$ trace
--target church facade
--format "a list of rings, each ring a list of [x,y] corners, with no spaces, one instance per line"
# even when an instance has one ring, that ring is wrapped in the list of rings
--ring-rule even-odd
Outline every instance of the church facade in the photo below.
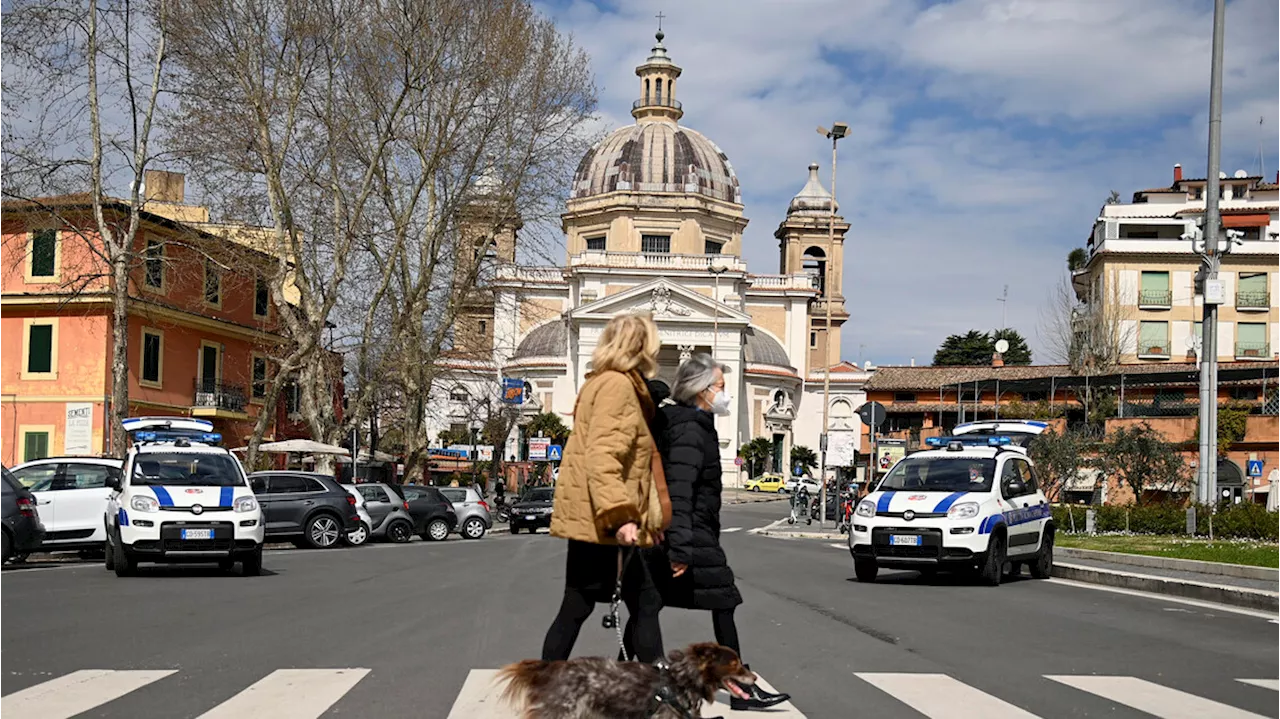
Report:
[[[681,124],[683,109],[677,97],[681,70],[668,56],[661,31],[648,59],[636,69],[641,91],[631,110],[636,123],[611,131],[586,154],[577,169],[562,218],[567,257],[564,266],[535,267],[516,264],[518,226],[500,232],[495,242],[496,270],[460,316],[456,332],[478,338],[465,352],[454,352],[441,361],[428,422],[432,431],[475,429],[495,410],[504,381],[523,381],[524,398],[502,459],[527,458],[527,420],[540,412],[556,412],[571,426],[575,399],[591,367],[591,357],[606,323],[618,313],[652,312],[662,340],[659,377],[670,383],[680,362],[695,352],[709,353],[731,370],[726,378],[733,401],[730,415],[716,418],[727,481],[739,476],[734,461],[740,446],[760,436],[769,440],[774,452],[768,470],[789,474],[789,452],[797,444],[819,451],[826,368],[830,364],[830,466],[852,466],[862,430],[854,411],[865,399],[863,386],[869,374],[838,360],[841,333],[848,317],[841,291],[846,221],[836,213],[832,232],[832,198],[819,179],[816,163],[774,234],[779,246],[778,274],[753,274],[742,258],[743,229],[747,226],[739,179],[725,154],[707,137]],[[827,331],[827,302],[831,313],[830,338]]]

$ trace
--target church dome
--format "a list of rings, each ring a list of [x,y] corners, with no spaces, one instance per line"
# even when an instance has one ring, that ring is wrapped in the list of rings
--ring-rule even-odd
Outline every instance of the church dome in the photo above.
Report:
[[[744,358],[748,363],[772,365],[782,367],[791,367],[791,363],[784,348],[773,338],[753,327],[748,327],[744,334]]]
[[[567,333],[564,323],[559,320],[552,320],[532,330],[519,344],[513,356],[512,360],[526,359],[538,357],[561,357],[565,355],[567,348]]]
[[[577,199],[618,191],[649,192],[669,192],[699,194],[723,201],[740,204],[742,200],[738,179],[727,157],[717,145],[700,133],[671,122],[641,122],[615,130],[589,150],[580,163],[574,178],[571,197]]]
[[[807,182],[795,197],[791,200],[788,210],[788,216],[800,214],[812,216],[817,215],[826,216],[830,215],[833,199],[830,193],[822,184],[818,176],[819,167],[818,163],[811,163],[808,168],[809,174]],[[836,210],[838,213],[838,203],[836,203]]]

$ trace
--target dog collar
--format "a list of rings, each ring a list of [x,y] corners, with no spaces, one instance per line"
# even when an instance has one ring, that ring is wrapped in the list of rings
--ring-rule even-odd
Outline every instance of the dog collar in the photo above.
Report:
[[[669,666],[665,660],[660,659],[653,664],[660,671],[661,682],[651,701],[651,707],[649,713],[650,717],[654,716],[663,705],[670,707],[683,719],[695,719],[694,715],[683,704],[673,689],[670,677]]]

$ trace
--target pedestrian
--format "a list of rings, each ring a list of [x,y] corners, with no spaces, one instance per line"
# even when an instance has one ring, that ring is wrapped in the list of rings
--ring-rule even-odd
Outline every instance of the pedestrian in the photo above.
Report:
[[[733,612],[743,601],[720,543],[722,478],[719,440],[713,415],[728,415],[731,406],[724,375],[728,368],[714,361],[709,355],[697,353],[679,367],[671,394],[675,403],[662,407],[665,428],[659,444],[672,505],[672,522],[664,538],[670,566],[670,579],[660,579],[664,605],[711,611],[715,641],[743,655]],[[731,697],[732,710],[764,709],[788,700],[790,695],[770,693],[756,684],[745,688],[751,693],[748,698]]]
[[[644,380],[656,374],[659,341],[656,327],[648,314],[618,315],[607,324],[592,357],[592,370],[578,397],[574,411],[574,429],[564,449],[560,477],[555,488],[550,534],[568,540],[564,590],[560,609],[546,635],[541,658],[545,661],[569,659],[583,623],[590,617],[596,603],[610,602],[621,573],[623,600],[635,622],[635,650],[638,661],[653,662],[664,656],[658,615],[661,608],[661,597],[638,549],[655,546],[671,510],[653,470],[662,466],[649,426],[656,409]]]

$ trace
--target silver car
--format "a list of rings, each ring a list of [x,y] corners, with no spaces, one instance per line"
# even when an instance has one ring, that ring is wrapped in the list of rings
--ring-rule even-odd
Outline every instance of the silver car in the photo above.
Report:
[[[393,489],[382,483],[363,483],[354,486],[363,497],[365,509],[371,521],[370,538],[383,539],[396,543],[406,543],[412,540],[414,528],[414,521],[408,510],[406,503]]]
[[[487,503],[476,488],[469,487],[465,488],[443,487],[438,489],[452,505],[458,519],[457,530],[460,535],[468,539],[479,539],[492,527],[493,523],[489,507]]]

